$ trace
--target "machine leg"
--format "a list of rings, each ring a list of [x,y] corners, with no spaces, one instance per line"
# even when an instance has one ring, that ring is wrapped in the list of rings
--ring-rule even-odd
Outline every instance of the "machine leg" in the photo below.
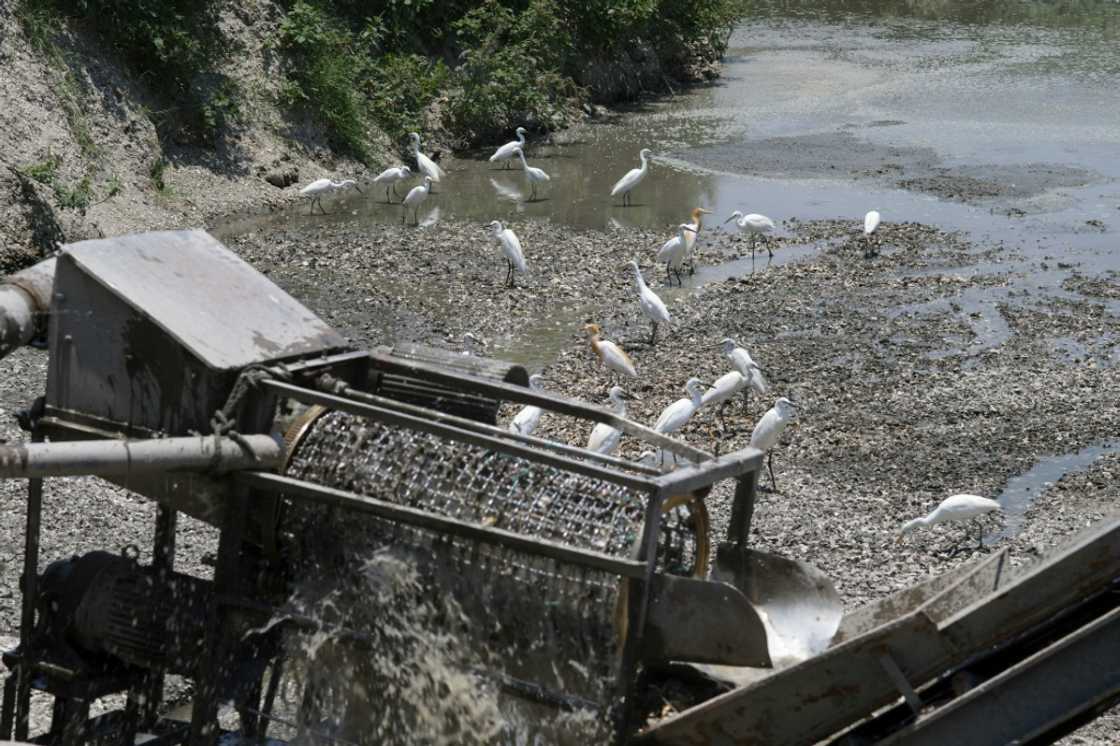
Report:
[[[89,700],[74,698],[64,700],[61,707],[62,729],[61,733],[60,746],[82,746],[85,742],[85,733],[90,711],[90,705]]]
[[[16,687],[17,681],[16,674],[12,673],[6,679],[4,683],[2,704],[0,704],[0,740],[8,740],[12,738],[12,732],[14,721],[14,709],[16,697]]]
[[[744,547],[748,541],[757,492],[759,472],[755,471],[738,478],[733,501],[731,517],[728,526],[728,541],[740,547]]]
[[[25,557],[23,573],[23,601],[21,623],[20,662],[14,674],[17,679],[15,698],[15,719],[14,736],[16,741],[28,741],[29,731],[33,649],[32,651],[32,636],[34,632],[38,574],[43,486],[43,479],[29,479],[25,541]],[[41,442],[42,438],[37,431],[33,434],[33,442]]]

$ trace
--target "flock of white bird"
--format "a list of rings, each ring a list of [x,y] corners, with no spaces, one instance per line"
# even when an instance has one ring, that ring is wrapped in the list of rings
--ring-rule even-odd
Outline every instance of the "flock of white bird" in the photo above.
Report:
[[[680,431],[701,408],[716,407],[722,433],[724,409],[740,391],[748,405],[750,391],[762,396],[769,389],[760,367],[738,341],[727,337],[718,344],[733,369],[710,384],[693,377],[684,384],[687,395],[664,408],[652,429],[664,435]],[[975,495],[959,494],[947,498],[929,515],[905,522],[897,538],[921,526],[972,520],[1001,508],[997,501]],[[656,260],[665,264],[667,285],[675,278],[680,285],[683,265],[692,266],[692,256],[706,210],[698,207],[691,213],[691,222],[678,225],[677,232],[657,251]],[[754,426],[749,445],[767,454],[767,466],[773,491],[777,489],[773,468],[773,451],[786,427],[796,419],[797,404],[781,396]],[[402,222],[410,210],[417,224],[419,208],[446,175],[439,165],[422,152],[419,133],[410,133],[411,147],[423,183],[410,189],[402,200]],[[591,347],[603,366],[618,377],[637,378],[637,369],[628,354],[616,343],[603,339],[598,324],[585,325]],[[551,181],[547,172],[529,165],[525,157],[526,129],[518,126],[515,139],[499,147],[488,160],[493,163],[504,162],[507,169],[514,156],[519,159],[533,199],[537,197],[537,185]],[[656,343],[658,326],[672,322],[666,303],[646,284],[637,261],[633,259],[634,284],[641,313],[651,322],[650,346]],[[515,287],[515,272],[526,273],[528,268],[521,242],[515,232],[496,220],[487,224],[507,263],[506,287]],[[752,260],[759,240],[775,230],[775,224],[768,216],[736,210],[727,219],[738,233],[750,236]],[[631,194],[649,173],[651,151],[645,147],[639,151],[640,166],[627,172],[611,189],[611,197],[622,196],[622,206],[631,204]],[[623,433],[605,422],[593,427],[585,448],[596,453],[610,455],[618,448]],[[311,201],[312,214],[316,205],[325,213],[320,200],[327,194],[352,187],[361,191],[355,180],[318,179],[300,190]],[[526,405],[510,421],[508,431],[525,437],[532,434],[542,418],[542,408]],[[397,184],[412,177],[411,167],[403,165],[382,170],[372,181],[386,190],[386,202],[391,202],[390,194],[397,195]],[[661,449],[641,453],[640,462],[667,471],[679,466],[678,457]],[[609,390],[608,403],[615,415],[626,416],[626,400],[634,398],[617,384]],[[882,221],[879,211],[871,210],[864,218],[865,251],[872,251],[873,236]],[[545,380],[538,374],[529,378],[530,389],[540,390]],[[767,253],[773,258],[772,248],[766,242]]]

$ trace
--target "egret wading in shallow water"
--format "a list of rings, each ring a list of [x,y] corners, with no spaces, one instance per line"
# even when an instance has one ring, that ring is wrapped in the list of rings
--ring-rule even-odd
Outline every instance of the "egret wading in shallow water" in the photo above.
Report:
[[[635,277],[635,285],[641,309],[646,317],[650,319],[652,326],[651,330],[650,345],[655,343],[658,324],[670,324],[671,318],[668,309],[660,297],[647,286],[643,278],[637,260],[631,260],[630,265],[633,269]]]
[[[309,214],[313,214],[315,204],[319,206],[322,214],[327,214],[320,201],[325,194],[352,187],[361,193],[361,189],[354,180],[334,181],[326,178],[322,178],[312,182],[300,190],[301,195],[310,198],[310,209]]]
[[[688,394],[688,398],[682,398],[671,404],[663,410],[653,428],[657,432],[664,434],[675,432],[681,429],[701,406],[704,391],[703,387],[707,385],[694,376],[686,382],[685,389]]]
[[[507,287],[514,288],[514,270],[523,273],[527,272],[527,266],[519,239],[511,229],[505,228],[501,222],[494,220],[486,226],[492,230],[492,234],[499,244],[502,252],[507,262],[507,275],[504,281]]]
[[[531,434],[538,425],[542,415],[542,408],[530,405],[524,407],[517,413],[508,426],[509,432],[527,436]],[[532,374],[529,379],[529,389],[536,391],[540,391],[545,380],[540,374]]]
[[[584,329],[588,334],[591,347],[606,368],[620,375],[636,378],[637,373],[633,363],[627,354],[616,344],[608,340],[600,339],[601,329],[596,323],[585,324]]]
[[[865,257],[871,255],[873,248],[877,253],[877,248],[873,235],[879,227],[881,220],[880,212],[873,210],[865,214],[863,232],[865,244]]]
[[[606,423],[598,423],[591,431],[586,448],[591,451],[605,455],[609,455],[615,451],[621,439],[622,432]],[[621,387],[616,385],[610,389],[608,397],[613,413],[623,418],[626,414],[626,400],[633,398],[624,391]]]
[[[763,236],[775,230],[775,225],[771,219],[764,215],[751,213],[744,215],[741,211],[735,210],[725,222],[725,224],[734,220],[734,224],[738,232],[747,232],[751,238],[752,262],[754,258],[757,241]],[[766,247],[771,260],[773,256],[772,249],[767,242]]]
[[[430,178],[433,183],[439,183],[445,174],[441,168],[430,158],[420,151],[421,140],[419,134],[415,132],[408,133],[412,143],[412,148],[417,164],[419,172]]]
[[[419,225],[418,214],[419,207],[429,196],[432,181],[431,178],[426,176],[422,184],[411,189],[402,201],[402,223],[406,220],[407,213],[410,208],[414,213],[414,225]]]
[[[689,224],[679,224],[677,235],[668,240],[659,250],[656,256],[657,261],[664,262],[666,266],[667,284],[672,285],[672,274],[676,274],[678,285],[682,285],[680,270],[686,251],[686,234],[695,233],[695,229]]]
[[[747,350],[741,346],[734,339],[726,337],[717,345],[728,358],[733,368],[749,381],[749,388],[743,388],[745,405],[749,404],[749,393],[752,389],[760,395],[766,393],[768,387],[760,367],[753,359]]]
[[[505,168],[509,169],[509,162],[515,155],[517,150],[524,147],[526,143],[526,136],[527,130],[523,127],[518,126],[515,131],[516,139],[505,144],[499,147],[489,159],[491,163],[501,161],[505,161]]]
[[[525,176],[529,183],[531,188],[530,202],[536,199],[536,184],[550,181],[550,176],[544,171],[538,168],[529,166],[525,158],[524,152],[520,148],[516,148],[515,152],[519,157],[522,163]]]
[[[691,277],[695,270],[694,266],[693,254],[698,236],[702,228],[702,216],[706,214],[712,214],[712,211],[698,207],[693,209],[690,214],[692,231],[684,234],[685,241],[684,262],[689,265],[689,273]]]
[[[785,428],[796,416],[796,405],[787,398],[783,397],[778,399],[773,407],[764,414],[757,424],[752,433],[750,445],[768,454],[767,459],[767,465],[771,480],[772,491],[777,492],[776,482],[772,466],[773,450]]]
[[[615,184],[610,193],[611,197],[621,194],[623,197],[623,206],[630,204],[630,193],[645,177],[648,171],[648,158],[652,151],[647,148],[643,148],[639,153],[641,165],[639,168],[632,169]]]
[[[926,516],[907,521],[901,528],[896,543],[901,541],[904,535],[922,526],[929,526],[943,523],[960,522],[976,519],[978,530],[978,548],[983,548],[983,525],[978,518],[991,512],[1000,510],[1001,506],[997,501],[972,494],[959,494],[948,497],[940,503],[938,507]]]
[[[392,190],[393,196],[397,196],[395,187],[397,182],[410,178],[411,174],[411,169],[407,166],[389,168],[380,173],[373,181],[374,184],[385,185],[386,189],[386,204],[390,203],[390,190]]]

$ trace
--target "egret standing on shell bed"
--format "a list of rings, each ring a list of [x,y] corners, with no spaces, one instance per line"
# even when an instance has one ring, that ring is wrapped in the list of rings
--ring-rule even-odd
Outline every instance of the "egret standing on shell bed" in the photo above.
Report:
[[[727,356],[732,366],[749,381],[750,387],[743,389],[745,404],[749,403],[749,390],[754,389],[759,395],[766,393],[768,387],[759,365],[755,362],[746,349],[740,346],[738,342],[730,337],[725,337],[718,345],[722,350],[723,354]]]
[[[718,404],[717,417],[720,421],[721,431],[724,425],[723,413],[731,398],[737,393],[747,388],[751,380],[736,370],[722,376],[714,382],[712,386],[702,397],[701,406],[708,406]]]
[[[977,518],[979,548],[983,548],[983,526],[978,519],[982,516],[1001,509],[1000,504],[994,500],[971,494],[958,494],[949,497],[942,501],[937,508],[926,516],[907,521],[901,528],[896,543],[901,541],[905,534],[921,526],[928,526],[942,523],[961,522]]]
[[[414,213],[414,225],[419,225],[418,216],[418,211],[421,204],[426,200],[429,195],[432,181],[430,177],[426,176],[422,184],[411,189],[402,201],[402,223],[406,220],[407,210],[412,209]]]
[[[415,132],[410,132],[409,136],[412,142],[412,149],[417,162],[419,172],[430,178],[433,183],[439,183],[445,174],[441,168],[431,159],[420,150],[421,140],[419,134]]]
[[[373,184],[386,185],[386,204],[391,202],[389,195],[391,189],[394,195],[396,195],[395,186],[397,182],[407,179],[411,176],[411,169],[407,166],[399,166],[386,169],[373,179]]]
[[[509,169],[509,161],[516,155],[516,150],[525,146],[526,142],[525,136],[527,131],[524,127],[518,126],[515,131],[517,139],[506,143],[497,149],[494,154],[490,156],[489,161],[492,163],[500,161],[505,161],[505,168]]]
[[[776,401],[774,407],[767,411],[757,424],[752,433],[750,445],[768,454],[767,465],[770,475],[773,492],[777,492],[776,482],[772,466],[773,450],[786,426],[795,418],[796,405],[787,398],[783,397]]]
[[[660,262],[665,262],[666,266],[667,284],[671,285],[672,273],[677,276],[678,285],[681,285],[680,268],[683,262],[686,250],[686,235],[690,232],[695,234],[695,230],[690,224],[679,224],[677,235],[668,240],[659,250],[655,259]]]
[[[591,451],[605,455],[610,455],[617,448],[622,436],[621,431],[606,423],[598,423],[590,433],[586,448]],[[616,385],[611,388],[608,395],[612,408],[613,413],[620,417],[626,417],[626,405],[625,400],[631,398],[621,387]]]
[[[509,425],[508,430],[513,433],[528,436],[535,430],[542,416],[542,411],[540,407],[529,405],[521,409],[515,416]],[[529,379],[529,388],[534,391],[540,391],[545,380],[540,374],[532,374]]]
[[[653,428],[657,433],[666,434],[678,431],[685,425],[695,411],[700,408],[704,391],[702,387],[706,385],[697,378],[693,377],[686,382],[685,389],[689,396],[678,400],[664,409],[658,419]]]
[[[612,197],[623,194],[623,206],[630,204],[630,193],[645,177],[648,171],[648,158],[652,151],[648,148],[644,148],[639,152],[641,166],[630,171],[617,182],[612,189],[610,195]]]
[[[527,272],[527,266],[519,239],[511,229],[505,228],[501,222],[495,220],[488,224],[500,246],[507,263],[507,275],[504,283],[510,288],[514,287],[514,270],[523,273]]]
[[[529,182],[531,187],[531,192],[530,201],[536,200],[536,184],[550,181],[549,175],[541,169],[529,166],[525,158],[524,153],[519,146],[514,150],[521,160],[526,178]]]
[[[881,220],[880,212],[873,210],[865,214],[864,225],[865,257],[870,256],[874,245],[873,235],[879,227]]]
[[[600,340],[601,330],[597,324],[590,323],[585,325],[584,330],[589,334],[589,341],[592,349],[606,367],[613,372],[637,379],[637,373],[633,363],[627,354],[617,345],[610,340]]]
[[[751,237],[752,262],[753,261],[757,242],[760,236],[770,233],[775,229],[775,225],[771,219],[764,215],[752,213],[744,215],[741,211],[735,210],[725,222],[725,224],[734,220],[737,231],[747,231]],[[771,260],[774,253],[767,242],[766,247]]]
[[[312,182],[300,190],[301,196],[311,197],[309,214],[312,214],[317,203],[323,215],[327,213],[321,203],[321,199],[325,194],[350,187],[354,188],[361,194],[361,189],[354,180],[334,181],[326,178],[322,178]]]
[[[641,309],[645,315],[652,322],[650,345],[655,343],[658,324],[667,324],[671,323],[671,317],[667,308],[661,298],[648,287],[643,279],[637,260],[631,260],[630,265],[633,269],[635,276],[635,284]]]

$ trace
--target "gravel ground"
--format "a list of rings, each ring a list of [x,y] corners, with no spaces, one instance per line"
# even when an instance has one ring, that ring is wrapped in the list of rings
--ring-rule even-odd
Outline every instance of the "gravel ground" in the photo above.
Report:
[[[963,292],[1005,285],[1005,275],[961,276],[959,268],[1009,257],[1006,248],[974,246],[961,237],[914,224],[884,224],[879,255],[868,259],[849,225],[822,223],[787,224],[790,237],[772,242],[778,259],[770,267],[762,254],[756,269],[692,292],[668,291],[650,258],[666,236],[651,231],[581,232],[547,223],[515,224],[531,268],[512,291],[500,285],[506,268],[494,243],[479,225],[448,222],[420,229],[341,222],[317,225],[302,221],[289,228],[230,240],[231,247],[362,345],[415,340],[478,353],[540,360],[551,388],[590,401],[602,401],[611,383],[590,352],[580,328],[587,319],[602,324],[606,336],[627,346],[639,369],[630,417],[650,424],[664,406],[682,396],[684,380],[693,375],[711,381],[729,368],[713,345],[729,334],[746,346],[765,369],[772,389],[766,400],[729,406],[725,431],[704,411],[682,433],[699,447],[729,450],[747,445],[752,427],[776,395],[791,396],[803,406],[799,426],[788,429],[774,457],[779,490],[761,494],[751,539],[755,547],[812,563],[831,577],[849,609],[950,569],[992,549],[951,551],[961,530],[934,527],[894,544],[897,527],[956,491],[997,496],[1009,478],[1026,471],[1042,456],[1068,453],[1117,438],[1120,402],[1105,393],[1117,387],[1117,370],[1096,358],[1072,358],[1054,339],[1115,339],[1119,320],[1099,304],[1117,291],[1117,277],[1085,278],[1090,296],[1012,298],[998,307],[1012,334],[998,346],[979,345],[974,321],[955,301]],[[144,501],[91,480],[56,480],[50,488],[44,558],[133,543],[146,550],[153,511]],[[1019,564],[1114,509],[1118,457],[1110,455],[1042,490],[1017,537],[1001,540]],[[12,635],[18,626],[17,583],[22,546],[22,483],[4,483],[0,495],[8,519],[0,528],[0,634]],[[46,357],[24,349],[6,359],[0,393],[6,416],[42,390]],[[650,348],[625,261],[639,256],[648,281],[668,300],[675,321]],[[213,548],[213,533],[190,523],[181,529],[185,567],[208,573],[201,557]],[[701,265],[731,262],[744,253],[747,244],[705,234],[697,257]],[[547,415],[538,434],[582,445],[587,428]],[[1114,714],[1071,736],[1070,743],[1110,744],[1118,723]],[[713,492],[709,504],[718,524],[725,521],[731,491],[726,484]],[[825,248],[807,260],[782,264],[783,252],[810,241]],[[622,454],[636,457],[640,444],[624,438]],[[4,416],[2,437],[20,438]]]

